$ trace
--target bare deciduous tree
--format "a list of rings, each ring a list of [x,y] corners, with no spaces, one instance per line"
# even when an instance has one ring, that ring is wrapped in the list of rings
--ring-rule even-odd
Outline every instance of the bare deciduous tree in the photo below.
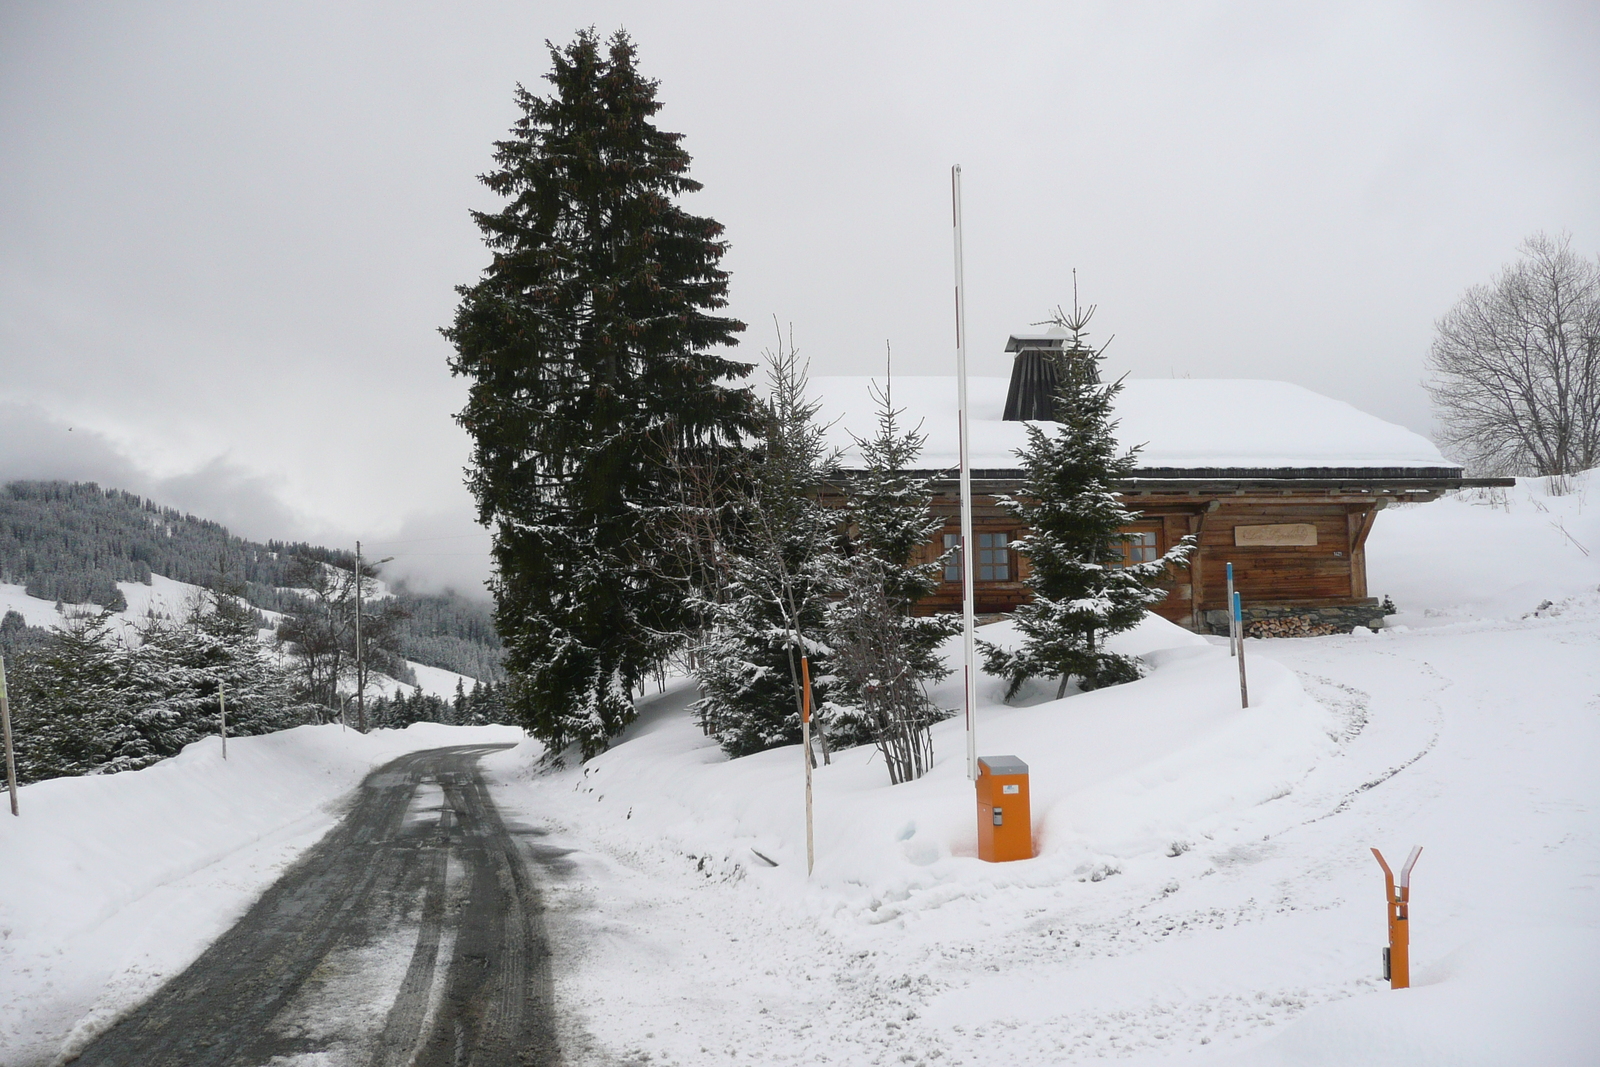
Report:
[[[835,714],[849,726],[860,725],[884,757],[892,785],[918,779],[930,769],[934,758],[930,726],[949,715],[930,701],[925,688],[927,651],[914,647],[916,632],[907,626],[903,606],[892,602],[885,589],[890,582],[885,561],[872,553],[862,553],[852,558],[845,572],[845,594],[832,613],[830,636],[836,672],[854,704],[836,709]]]
[[[341,684],[356,668],[354,623],[357,579],[354,567],[331,564],[299,556],[290,565],[287,582],[300,595],[301,607],[287,613],[277,628],[278,644],[289,654],[299,677],[299,692],[306,699],[335,712],[341,707]],[[363,614],[361,671],[354,684],[365,687],[370,669],[401,673],[406,662],[399,652],[398,622],[406,615],[391,599]],[[361,580],[364,596],[372,597],[376,569],[363,563]]]
[[[1433,376],[1427,385],[1440,418],[1442,442],[1470,465],[1483,473],[1554,475],[1569,474],[1600,465],[1600,261],[1587,260],[1572,252],[1570,234],[1555,238],[1537,232],[1522,243],[1520,259],[1487,285],[1473,286],[1437,324],[1430,360]]]

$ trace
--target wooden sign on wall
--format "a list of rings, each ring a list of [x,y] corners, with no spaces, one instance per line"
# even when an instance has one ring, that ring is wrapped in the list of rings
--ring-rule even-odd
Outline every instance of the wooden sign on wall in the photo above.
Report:
[[[1314,546],[1318,543],[1316,525],[1308,523],[1234,526],[1235,546]]]

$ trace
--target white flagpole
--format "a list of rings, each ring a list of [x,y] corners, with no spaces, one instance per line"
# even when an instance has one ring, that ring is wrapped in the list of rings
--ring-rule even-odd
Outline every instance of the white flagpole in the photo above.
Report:
[[[952,169],[958,399],[958,435],[959,439],[961,550],[963,585],[963,640],[967,771],[969,779],[976,780],[977,766],[975,725],[976,685],[975,646],[974,542],[972,516],[971,471],[969,457],[967,376],[966,361],[966,319],[964,305],[963,245],[961,203],[961,166],[956,164]]]

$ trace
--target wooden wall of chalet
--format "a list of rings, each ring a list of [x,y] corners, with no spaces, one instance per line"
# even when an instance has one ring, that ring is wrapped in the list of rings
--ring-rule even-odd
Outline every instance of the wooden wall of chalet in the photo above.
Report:
[[[1186,505],[1129,500],[1128,505],[1142,510],[1147,519],[1161,524],[1164,548],[1186,533],[1196,533],[1200,548],[1187,576],[1179,575],[1159,613],[1171,620],[1199,625],[1201,611],[1226,611],[1226,563],[1233,562],[1236,588],[1245,604],[1284,606],[1328,606],[1361,603],[1368,601],[1364,545],[1376,511],[1373,500],[1337,501],[1325,497],[1232,499],[1222,496],[1206,502],[1204,511]],[[1309,524],[1316,529],[1316,545],[1238,545],[1236,527]]]
[[[1029,573],[1026,558],[1011,550],[1012,580],[1004,582],[979,582],[975,588],[975,606],[978,614],[1007,613],[1028,598],[1029,592],[1023,582]],[[988,532],[1006,532],[1017,538],[1024,532],[1013,515],[1002,507],[993,495],[973,494],[973,524],[975,536]],[[960,582],[947,582],[918,606],[919,613],[927,614],[962,610],[963,591]],[[959,496],[941,492],[933,500],[932,511],[945,520],[945,532],[958,535],[960,531]],[[926,546],[921,556],[924,561],[936,560],[944,551],[942,538],[937,542]]]
[[[1158,550],[1163,553],[1187,534],[1196,533],[1200,548],[1188,570],[1174,572],[1167,599],[1154,610],[1166,618],[1187,626],[1204,629],[1203,612],[1227,610],[1225,563],[1233,562],[1236,587],[1247,605],[1326,606],[1367,602],[1364,544],[1377,508],[1373,499],[1342,499],[1324,494],[1297,496],[1201,496],[1173,494],[1130,497],[1123,502],[1143,517],[1129,529],[1158,532]],[[1007,612],[1026,599],[1027,559],[1012,552],[1012,581],[978,583],[975,591],[978,614]],[[1315,546],[1237,546],[1235,527],[1309,523],[1317,529]],[[992,495],[974,494],[974,533],[1005,532],[1015,537],[1025,532]],[[946,582],[918,607],[921,612],[960,611],[962,590],[959,582]],[[945,520],[947,533],[959,533],[959,503],[953,493],[940,493],[933,508]],[[931,561],[942,553],[942,541],[926,546],[922,559]]]

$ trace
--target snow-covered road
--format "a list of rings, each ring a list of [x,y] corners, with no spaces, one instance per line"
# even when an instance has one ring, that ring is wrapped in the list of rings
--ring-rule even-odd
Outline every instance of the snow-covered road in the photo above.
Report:
[[[181,972],[236,923],[296,860],[337,828],[357,789],[373,768],[405,753],[455,744],[504,745],[521,737],[520,731],[499,727],[445,727],[426,724],[402,731],[376,731],[368,736],[326,725],[232,740],[225,761],[215,738],[191,745],[180,755],[139,772],[42,781],[21,790],[22,817],[0,819],[0,1063],[8,1067],[42,1067],[71,1055]],[[367,965],[397,958],[403,972],[419,927],[412,917],[377,916],[371,922],[392,934],[342,958]],[[418,805],[410,832],[443,818],[437,799]],[[350,1026],[359,1031],[361,1011],[353,1008]]]
[[[475,765],[488,748],[456,746],[403,756],[367,777],[342,823],[299,860],[238,922],[159,992],[81,1052],[76,1062],[88,1067],[134,1064],[234,1067],[268,1063],[281,1067],[402,1067],[557,1063],[556,1030],[536,873],[484,794]]]

